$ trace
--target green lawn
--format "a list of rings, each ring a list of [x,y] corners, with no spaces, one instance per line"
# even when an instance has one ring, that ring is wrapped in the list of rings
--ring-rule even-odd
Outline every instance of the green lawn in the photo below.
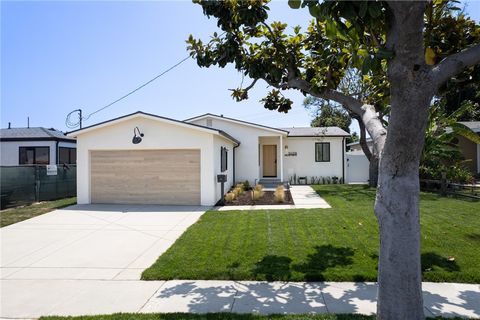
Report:
[[[67,198],[58,200],[51,201],[47,201],[30,205],[7,209],[0,211],[0,227],[2,227],[16,223],[51,211],[57,209],[76,204],[76,197],[71,198]]]
[[[270,320],[268,319],[275,320],[374,320],[376,316],[354,315],[336,315],[332,314],[322,315],[321,314],[317,315],[264,315],[221,313],[199,314],[180,313],[160,314],[138,314],[118,313],[120,314],[106,315],[83,316],[73,317],[59,317],[57,316],[41,317],[40,320],[120,320]],[[463,318],[448,318],[452,320],[458,320]],[[429,319],[444,319],[440,317],[435,318],[426,318]]]
[[[361,186],[335,185],[313,186],[331,205],[332,209],[294,210],[231,211],[210,211],[204,214],[199,221],[188,229],[165,254],[160,257],[153,266],[143,272],[142,278],[146,280],[161,279],[225,279],[248,280],[333,281],[376,281],[378,238],[377,224],[372,209],[375,194],[374,190]],[[431,193],[422,193],[421,198],[422,250],[423,277],[425,281],[480,283],[480,203],[461,199],[443,198]]]

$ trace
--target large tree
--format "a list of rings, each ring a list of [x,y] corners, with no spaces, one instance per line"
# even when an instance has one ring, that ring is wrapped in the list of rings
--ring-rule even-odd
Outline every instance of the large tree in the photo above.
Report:
[[[307,8],[315,19],[304,33],[299,26],[288,32],[286,24],[279,22],[267,23],[268,9],[266,0],[222,1],[208,1],[194,0],[202,6],[204,14],[217,20],[221,33],[214,34],[207,44],[190,36],[188,42],[191,53],[201,67],[219,66],[223,67],[230,63],[254,81],[246,87],[234,90],[232,95],[236,100],[248,99],[248,91],[261,79],[273,88],[262,101],[267,109],[288,112],[293,102],[282,96],[281,90],[294,89],[319,98],[336,101],[361,120],[373,141],[374,146],[380,153],[378,188],[374,209],[379,224],[380,244],[378,275],[379,290],[378,294],[377,315],[379,319],[424,319],[421,283],[419,204],[419,163],[423,146],[429,107],[434,96],[448,80],[480,62],[480,45],[476,44],[457,52],[451,52],[433,63],[428,59],[434,50],[428,44],[425,20],[429,21],[425,14],[435,4],[425,1],[409,2],[393,1],[375,2],[357,1],[327,2],[290,0],[291,8]],[[381,89],[386,75],[390,105],[388,134],[373,100],[379,96],[375,93],[361,100],[336,89],[349,68],[356,68],[362,71],[376,87]]]

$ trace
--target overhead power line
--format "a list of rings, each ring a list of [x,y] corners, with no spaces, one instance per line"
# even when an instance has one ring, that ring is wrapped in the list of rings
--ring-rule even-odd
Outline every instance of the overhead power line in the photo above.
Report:
[[[87,120],[93,115],[105,109],[122,100],[141,89],[149,84],[153,82],[162,76],[175,68],[190,58],[190,55],[181,60],[177,63],[171,67],[167,69],[158,75],[141,85],[123,96],[112,102],[87,115],[83,120]]]
[[[76,122],[72,121],[73,113],[78,112],[82,112],[78,109],[73,111],[67,115],[66,124],[68,128],[73,128],[79,125],[82,121],[86,121],[93,115],[115,104],[124,99],[143,88],[156,80],[170,71],[177,67],[190,58],[190,55],[189,55],[170,67],[151,79],[119,98],[112,102],[100,108],[84,117],[81,117],[81,113],[78,121]]]

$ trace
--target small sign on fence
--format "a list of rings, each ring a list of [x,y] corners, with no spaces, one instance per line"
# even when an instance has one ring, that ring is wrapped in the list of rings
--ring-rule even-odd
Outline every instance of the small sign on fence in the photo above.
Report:
[[[46,171],[47,175],[57,175],[57,165],[47,165],[46,167]]]

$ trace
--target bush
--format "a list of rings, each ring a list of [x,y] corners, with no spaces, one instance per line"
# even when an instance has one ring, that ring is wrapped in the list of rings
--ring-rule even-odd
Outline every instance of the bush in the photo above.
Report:
[[[264,196],[263,186],[258,184],[252,189],[252,200],[255,201],[259,199]]]
[[[236,196],[234,192],[228,192],[225,196],[225,201],[230,203],[234,201],[236,198]]]
[[[247,180],[243,182],[243,189],[246,191],[251,189],[251,187],[248,180]]]
[[[235,195],[237,197],[243,194],[244,193],[243,186],[241,185],[237,185],[232,191]]]
[[[285,202],[285,189],[283,185],[278,185],[274,193],[274,197],[275,201],[281,203]]]
[[[420,165],[420,179],[442,180],[442,173],[445,172],[446,174],[446,179],[451,182],[468,184],[473,182],[474,178],[471,172],[465,168],[459,165],[447,166],[441,164],[434,166],[430,166]]]

